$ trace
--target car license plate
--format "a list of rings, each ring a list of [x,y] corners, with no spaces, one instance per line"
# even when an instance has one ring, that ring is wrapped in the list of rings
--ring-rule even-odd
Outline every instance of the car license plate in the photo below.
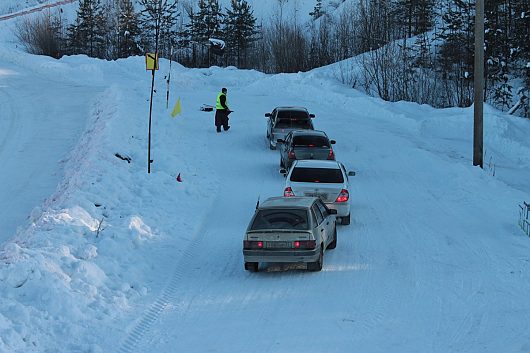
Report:
[[[272,242],[267,242],[267,248],[272,248],[276,249],[281,248],[281,249],[290,248],[292,247],[292,242],[284,241],[274,241]]]
[[[321,199],[322,200],[326,200],[327,198],[327,194],[319,193],[304,193],[304,196],[313,197],[317,197]]]

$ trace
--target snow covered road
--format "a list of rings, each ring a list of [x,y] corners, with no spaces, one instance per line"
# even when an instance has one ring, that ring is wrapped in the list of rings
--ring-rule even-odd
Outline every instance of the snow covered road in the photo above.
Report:
[[[529,325],[524,323],[530,308],[525,298],[530,290],[529,277],[530,263],[528,239],[518,236],[517,229],[498,219],[515,219],[515,208],[498,205],[514,205],[523,195],[468,165],[464,156],[459,163],[445,153],[433,153],[424,147],[427,141],[417,134],[420,121],[396,114],[373,99],[360,96],[339,104],[337,100],[345,97],[328,93],[322,105],[304,98],[314,96],[310,81],[298,82],[295,75],[293,79],[285,78],[280,86],[266,78],[229,94],[238,110],[229,133],[211,137],[205,145],[195,145],[194,154],[207,163],[219,182],[213,204],[192,246],[185,251],[185,260],[177,265],[172,297],[151,326],[136,328],[146,336],[136,347],[122,350],[133,352],[217,351],[222,352],[348,352],[353,349],[364,352],[446,352],[450,351],[479,352],[519,351],[529,348]],[[252,212],[255,198],[282,194],[283,179],[278,173],[278,154],[265,148],[263,113],[273,108],[267,102],[309,106],[317,115],[315,126],[324,130],[337,141],[337,158],[359,173],[353,180],[353,225],[339,228],[339,244],[335,250],[327,252],[323,273],[308,273],[300,265],[268,266],[265,273],[251,274],[242,271],[241,237]],[[191,121],[182,123],[189,133],[204,130],[202,122]],[[430,107],[420,107],[418,117],[424,111],[437,115]],[[354,113],[348,108],[353,101],[360,103]],[[204,133],[213,135],[211,128]]]
[[[517,206],[530,192],[525,176],[530,172],[529,143],[519,137],[519,131],[530,131],[530,123],[487,109],[487,147],[499,164],[495,178],[486,170],[471,167],[468,109],[437,110],[416,104],[382,102],[338,84],[324,71],[274,76],[231,68],[189,69],[173,65],[171,101],[181,98],[183,113],[173,120],[165,108],[165,60],[158,73],[153,124],[152,174],[146,175],[147,120],[150,77],[144,70],[142,57],[108,63],[77,56],[44,63],[46,67],[61,67],[60,86],[52,86],[47,76],[12,84],[16,76],[3,76],[1,83],[17,89],[2,92],[1,98],[17,116],[32,115],[23,102],[31,95],[38,102],[57,95],[59,104],[42,107],[45,116],[74,115],[88,106],[82,96],[89,96],[88,125],[65,165],[66,178],[59,184],[56,201],[47,203],[28,229],[0,250],[0,281],[6,284],[0,299],[0,351],[12,352],[276,352],[522,352],[530,350],[530,302],[530,241],[516,226]],[[278,173],[279,155],[266,147],[264,113],[279,105],[305,105],[316,115],[315,126],[337,140],[336,157],[358,174],[352,179],[352,225],[339,227],[337,248],[326,253],[323,272],[308,272],[300,265],[267,265],[258,274],[243,271],[242,237],[257,200],[282,194],[284,178]],[[40,128],[47,139],[38,139],[33,123],[2,119],[2,130],[22,137],[14,141],[2,134],[2,160],[15,163],[9,156],[18,149],[36,153],[27,146],[31,137],[40,148],[50,145],[51,130]],[[213,114],[199,111],[201,104],[212,104],[220,87],[228,87],[228,103],[234,110],[229,133],[215,134]],[[77,131],[73,121],[61,121],[62,130]],[[76,141],[66,139],[53,142],[63,148]],[[116,153],[130,157],[131,164],[115,157]],[[181,173],[181,184],[174,179]]]
[[[5,241],[13,236],[18,226],[24,226],[32,209],[40,204],[53,193],[63,177],[61,164],[76,144],[85,127],[86,119],[91,101],[98,90],[93,88],[56,81],[27,71],[8,62],[0,62],[0,104],[1,108],[0,131],[0,158],[2,166],[0,177],[0,241]]]

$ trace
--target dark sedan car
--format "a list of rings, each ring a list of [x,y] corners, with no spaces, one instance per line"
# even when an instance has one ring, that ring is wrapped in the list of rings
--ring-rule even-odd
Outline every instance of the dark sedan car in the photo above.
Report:
[[[308,112],[306,108],[300,107],[277,107],[270,113],[264,114],[267,119],[267,137],[270,149],[276,149],[277,139],[284,139],[285,137],[290,131],[303,129],[314,130],[312,119],[316,116]]]
[[[322,131],[310,130],[294,130],[287,134],[284,140],[282,139],[276,140],[279,145],[280,157],[280,168],[289,169],[295,160],[311,159],[324,160],[335,160],[335,155],[332,146],[337,141],[330,140],[326,134]]]

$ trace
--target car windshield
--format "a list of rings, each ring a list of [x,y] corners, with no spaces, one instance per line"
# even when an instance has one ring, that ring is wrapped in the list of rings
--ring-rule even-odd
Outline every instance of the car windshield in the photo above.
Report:
[[[294,136],[292,145],[295,147],[318,147],[329,148],[329,141],[326,137],[322,136]]]
[[[326,183],[343,183],[344,179],[343,175],[340,169],[318,168],[313,168],[295,167],[291,173],[290,180],[294,182],[303,182]]]
[[[290,230],[305,230],[309,229],[307,211],[303,209],[266,209],[262,210],[259,210],[251,226],[251,230],[283,229]]]

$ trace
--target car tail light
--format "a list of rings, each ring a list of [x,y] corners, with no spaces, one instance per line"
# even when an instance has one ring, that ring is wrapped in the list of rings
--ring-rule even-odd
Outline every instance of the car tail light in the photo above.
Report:
[[[264,245],[263,241],[254,241],[244,240],[243,245],[243,246],[245,250],[252,249],[262,249]]]
[[[347,190],[346,189],[342,189],[339,195],[335,201],[336,202],[344,202],[348,201],[349,197],[349,194]]]
[[[316,241],[314,240],[302,240],[300,241],[295,241],[294,244],[294,248],[297,249],[315,249],[316,247]]]
[[[296,156],[293,150],[290,150],[288,153],[288,158],[291,159],[296,159]]]
[[[327,157],[328,160],[335,160],[335,157],[333,149],[330,149],[329,153]]]
[[[286,187],[284,191],[284,197],[291,197],[295,196],[295,195],[291,187]]]

